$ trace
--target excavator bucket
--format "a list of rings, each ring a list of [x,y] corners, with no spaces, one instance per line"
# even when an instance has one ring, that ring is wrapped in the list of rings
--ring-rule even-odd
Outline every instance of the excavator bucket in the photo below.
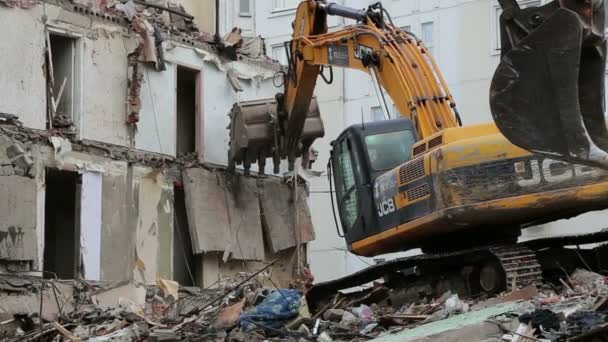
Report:
[[[302,155],[303,163],[308,162],[308,151],[315,139],[324,135],[324,129],[316,99],[312,99],[308,110],[299,144],[299,148],[295,156],[285,156],[281,148],[284,143],[282,134],[285,116],[278,107],[276,99],[264,99],[235,103],[229,115],[230,119],[230,142],[228,156],[229,168],[233,168],[237,165],[242,165],[247,174],[252,164],[258,163],[260,175],[265,173],[266,158],[272,158],[274,166],[273,173],[278,174],[280,161],[287,158],[291,162]],[[294,166],[290,165],[290,171]]]
[[[502,58],[493,77],[490,92],[490,104],[493,117],[498,128],[512,143],[526,150],[569,162],[608,168],[608,132],[604,114],[604,78],[606,59],[606,42],[604,32],[604,0],[559,0],[540,7],[520,9],[515,1],[502,0],[503,12],[501,19]]]

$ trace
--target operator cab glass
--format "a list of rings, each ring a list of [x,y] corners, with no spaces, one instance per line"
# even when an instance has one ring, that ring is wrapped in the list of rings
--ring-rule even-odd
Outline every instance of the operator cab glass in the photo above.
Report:
[[[349,127],[332,143],[331,160],[331,166],[336,198],[336,208],[340,215],[342,228],[346,239],[349,243],[374,234],[374,230],[378,224],[373,201],[373,184],[375,179],[382,174],[411,159],[412,148],[417,139],[417,133],[411,120],[406,118],[358,124]]]
[[[416,140],[414,132],[410,130],[402,130],[400,131],[382,133],[365,136],[365,142],[371,167],[375,171],[379,171],[388,170],[396,167],[406,161],[410,159],[412,147]]]

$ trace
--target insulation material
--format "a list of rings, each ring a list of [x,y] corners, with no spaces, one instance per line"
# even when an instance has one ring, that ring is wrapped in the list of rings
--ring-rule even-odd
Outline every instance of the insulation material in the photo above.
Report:
[[[229,244],[231,239],[230,226],[224,191],[224,181],[221,174],[200,168],[184,170],[182,174],[185,194],[186,208],[191,235],[193,243],[193,252],[196,254],[215,251],[224,251]]]
[[[292,189],[278,180],[267,179],[269,180],[260,181],[262,218],[265,235],[272,253],[276,253],[283,250],[296,246],[298,242],[305,243],[314,240],[314,232],[306,200],[306,196],[302,188],[298,190],[297,210],[294,211],[294,193]],[[298,229],[294,229],[296,222],[296,218],[293,213],[297,211],[297,225]],[[297,232],[301,233],[299,237],[295,234]]]
[[[102,188],[102,174],[98,172],[83,172],[82,177],[81,206],[80,228],[81,226],[81,247],[82,261],[84,268],[84,279],[89,280],[101,280],[101,228]]]

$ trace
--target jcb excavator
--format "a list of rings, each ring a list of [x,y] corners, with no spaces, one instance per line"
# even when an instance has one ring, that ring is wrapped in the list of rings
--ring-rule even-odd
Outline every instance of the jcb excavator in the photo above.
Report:
[[[417,248],[423,248],[426,256],[379,265],[333,283],[352,286],[392,272],[407,276],[451,270],[489,292],[540,281],[541,269],[533,250],[516,242],[522,228],[608,207],[608,174],[596,166],[608,167],[608,139],[603,106],[606,45],[604,34],[604,6],[601,0],[556,0],[543,6],[521,9],[515,0],[499,0],[503,10],[501,20],[502,57],[491,84],[490,103],[495,123],[463,126],[455,102],[437,65],[422,41],[413,34],[396,27],[380,2],[361,11],[324,1],[307,0],[299,4],[293,24],[293,38],[287,47],[288,69],[284,78],[284,91],[274,99],[235,104],[231,113],[229,161],[233,164],[244,164],[246,172],[256,161],[262,173],[267,158],[273,158],[276,174],[280,160],[287,159],[291,170],[299,156],[308,165],[308,151],[314,140],[325,133],[313,92],[318,75],[331,78],[331,67],[357,69],[370,74],[384,112],[389,115],[383,89],[390,95],[402,118],[354,125],[346,129],[333,141],[329,168],[331,193],[335,188],[336,206],[349,251],[360,256],[374,256]],[[355,20],[355,24],[330,33],[327,28],[327,15],[336,15]]]

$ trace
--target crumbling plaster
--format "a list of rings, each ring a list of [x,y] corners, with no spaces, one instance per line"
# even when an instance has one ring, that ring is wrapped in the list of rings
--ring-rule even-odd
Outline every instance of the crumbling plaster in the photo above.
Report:
[[[137,44],[134,34],[128,34],[126,27],[93,19],[85,15],[73,12],[52,4],[41,4],[27,10],[0,7],[0,25],[4,36],[0,43],[0,58],[3,62],[3,68],[8,74],[0,78],[0,89],[5,100],[0,103],[0,112],[17,115],[27,128],[45,129],[46,125],[45,34],[44,18],[50,31],[78,39],[78,52],[76,63],[81,71],[77,84],[83,85],[77,91],[80,101],[76,106],[81,114],[74,118],[80,138],[101,141],[125,146],[129,143],[127,126],[125,122],[126,113],[127,63],[127,55]]]

